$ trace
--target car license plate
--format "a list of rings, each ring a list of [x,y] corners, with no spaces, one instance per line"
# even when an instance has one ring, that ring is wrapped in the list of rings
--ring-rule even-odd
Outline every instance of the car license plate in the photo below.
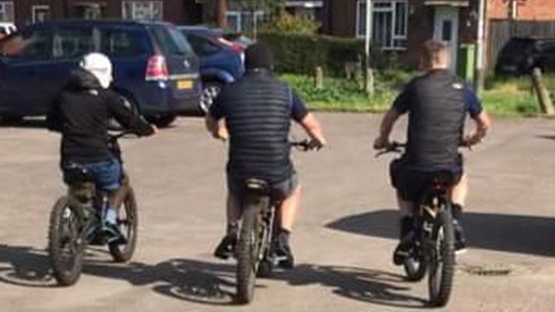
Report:
[[[177,88],[180,89],[191,89],[193,86],[193,81],[191,80],[181,80],[177,81]]]

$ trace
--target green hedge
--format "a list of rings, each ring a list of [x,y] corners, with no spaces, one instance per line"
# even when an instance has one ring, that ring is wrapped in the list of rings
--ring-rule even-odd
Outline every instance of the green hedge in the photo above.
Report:
[[[278,72],[294,73],[301,74],[312,74],[316,66],[321,66],[327,75],[337,76],[341,77],[345,75],[345,63],[350,62],[361,63],[364,59],[364,41],[357,39],[349,39],[318,35],[268,32],[263,32],[258,35],[258,39],[268,44],[272,49],[274,53],[276,61],[276,68]]]

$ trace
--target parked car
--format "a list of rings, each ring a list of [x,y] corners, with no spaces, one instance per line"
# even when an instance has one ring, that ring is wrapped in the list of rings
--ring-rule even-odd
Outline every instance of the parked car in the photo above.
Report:
[[[200,73],[203,83],[203,94],[200,101],[201,109],[206,113],[213,101],[220,91],[223,85],[231,83],[243,75],[244,71],[244,48],[241,46],[225,39],[222,32],[204,27],[180,26],[179,28],[190,43],[193,49],[200,59]]]
[[[1,22],[0,25],[0,39],[13,33],[16,31],[16,28],[14,24],[12,23]]]
[[[13,119],[18,119],[24,116],[38,116],[45,115],[53,99],[68,79],[70,72],[78,66],[78,62],[84,54],[94,51],[102,52],[110,57],[114,65],[114,88],[128,105],[142,114],[146,119],[160,127],[168,126],[179,114],[198,112],[198,105],[202,89],[198,68],[200,63],[187,41],[173,24],[159,22],[75,20],[51,21],[32,25],[22,31],[22,36],[30,41],[28,45],[19,55],[0,58],[0,116]]]
[[[512,38],[503,48],[499,54],[495,69],[496,74],[501,75],[507,74],[512,75],[521,75],[530,74],[533,68],[538,67],[545,72],[555,72],[555,38]]]

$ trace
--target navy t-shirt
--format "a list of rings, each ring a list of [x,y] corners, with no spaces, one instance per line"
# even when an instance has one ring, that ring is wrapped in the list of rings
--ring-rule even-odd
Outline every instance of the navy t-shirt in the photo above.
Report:
[[[466,109],[470,116],[474,118],[483,112],[483,108],[481,102],[478,98],[475,92],[467,85],[465,85],[463,90],[464,94],[464,101]],[[407,90],[411,86],[409,85],[395,100],[393,106],[398,114],[402,115],[410,111],[410,96]]]

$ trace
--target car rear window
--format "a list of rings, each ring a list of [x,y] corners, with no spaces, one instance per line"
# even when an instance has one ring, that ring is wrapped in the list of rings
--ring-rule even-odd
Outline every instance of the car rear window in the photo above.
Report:
[[[53,58],[62,58],[66,59],[73,58],[77,58],[89,52],[94,51],[94,43],[92,29],[90,28],[66,28],[57,30],[54,35],[53,45]]]
[[[156,41],[164,53],[172,55],[189,55],[193,54],[192,48],[185,37],[174,27],[155,26],[153,29],[153,34]]]
[[[148,52],[146,47],[142,45],[140,40],[138,40],[139,36],[137,32],[126,31],[124,30],[110,30],[101,30],[101,51],[106,54],[115,57],[131,57],[143,55]]]

